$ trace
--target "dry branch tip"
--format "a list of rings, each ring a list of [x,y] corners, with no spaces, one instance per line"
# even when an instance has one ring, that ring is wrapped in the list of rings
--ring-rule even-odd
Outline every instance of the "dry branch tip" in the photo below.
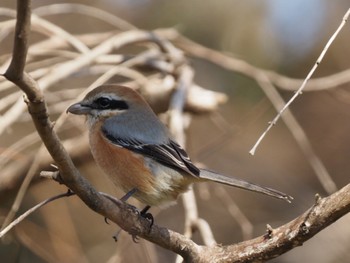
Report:
[[[266,227],[266,234],[264,235],[264,239],[271,239],[273,235],[273,227],[272,229],[271,225],[267,224]]]

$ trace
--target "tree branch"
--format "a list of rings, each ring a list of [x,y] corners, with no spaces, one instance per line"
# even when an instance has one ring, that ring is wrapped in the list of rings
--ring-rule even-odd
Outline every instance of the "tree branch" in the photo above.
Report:
[[[27,51],[30,22],[30,0],[17,0],[17,18],[15,40],[12,60],[4,76],[18,86],[27,95],[26,102],[34,124],[42,140],[58,167],[64,184],[70,189],[89,207],[96,212],[108,218],[133,236],[139,236],[160,246],[179,254],[188,262],[238,262],[265,261],[284,253],[297,246],[301,245],[320,231],[350,211],[350,184],[327,198],[317,199],[315,205],[296,219],[274,230],[269,229],[269,234],[237,244],[225,246],[200,246],[185,236],[165,228],[155,225],[150,229],[148,220],[140,217],[138,211],[131,206],[118,200],[112,200],[98,193],[85,178],[80,175],[67,152],[62,145],[49,118],[43,94],[33,79],[24,72]],[[188,65],[180,65],[180,85],[191,83],[192,75],[191,70]],[[146,37],[142,40],[156,42],[161,48],[162,52],[169,54],[173,52],[172,46],[158,38],[152,32],[153,40]],[[80,60],[76,67],[87,64],[91,56],[97,56],[102,49],[97,49],[89,57]],[[143,32],[145,37],[151,35]],[[185,92],[181,88],[179,92]],[[183,104],[177,107],[183,108]],[[180,93],[178,97],[183,97]],[[172,59],[177,60],[176,56]]]
[[[20,89],[26,93],[28,110],[32,117],[33,122],[40,136],[49,152],[59,168],[61,176],[65,184],[88,206],[94,211],[103,215],[119,225],[126,231],[135,236],[140,236],[163,247],[171,250],[179,254],[188,259],[193,257],[193,253],[198,246],[192,241],[179,234],[164,228],[153,225],[151,231],[149,228],[149,222],[145,219],[139,216],[139,213],[131,206],[120,201],[116,203],[102,196],[90,185],[86,179],[82,177],[74,165],[68,154],[62,145],[49,119],[44,97],[34,81],[23,71],[25,64],[25,57],[28,47],[28,38],[30,27],[30,8],[31,4],[30,0],[17,0],[17,17],[22,18],[17,20],[16,26],[15,45],[12,61],[4,76],[9,80],[16,84]],[[15,57],[20,55],[20,59]],[[22,71],[17,70],[22,68]]]
[[[337,192],[325,198],[316,197],[316,202],[311,208],[295,219],[284,225],[273,230],[269,236],[261,236],[257,238],[230,246],[224,248],[226,252],[232,253],[229,261],[234,262],[253,262],[265,261],[276,257],[296,247],[301,245],[325,228],[346,214],[350,212],[350,183]]]

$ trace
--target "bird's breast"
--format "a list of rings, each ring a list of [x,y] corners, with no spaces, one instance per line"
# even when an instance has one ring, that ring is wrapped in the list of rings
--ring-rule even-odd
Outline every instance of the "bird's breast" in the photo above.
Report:
[[[92,154],[97,164],[116,186],[125,192],[135,188],[139,190],[132,196],[149,205],[159,205],[176,200],[179,194],[187,190],[188,186],[191,182],[187,179],[190,177],[170,168],[160,164],[151,158],[146,157],[114,144],[104,137],[104,136],[97,125],[90,130],[90,144]]]
[[[90,132],[90,143],[92,154],[99,167],[103,170],[116,186],[127,192],[136,187],[139,191],[146,192],[152,191],[153,186],[155,182],[154,178],[150,170],[144,164],[144,162],[141,156],[121,147],[115,145],[106,139],[100,131]]]

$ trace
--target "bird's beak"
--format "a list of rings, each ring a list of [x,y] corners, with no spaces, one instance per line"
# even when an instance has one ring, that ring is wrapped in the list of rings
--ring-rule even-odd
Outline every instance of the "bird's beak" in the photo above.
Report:
[[[85,115],[90,113],[91,109],[91,107],[87,105],[84,105],[80,102],[79,102],[70,106],[66,111],[66,113],[70,113],[78,115]]]

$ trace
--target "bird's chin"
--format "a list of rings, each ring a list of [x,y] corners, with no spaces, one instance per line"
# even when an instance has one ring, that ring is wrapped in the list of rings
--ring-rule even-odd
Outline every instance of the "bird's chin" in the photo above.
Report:
[[[88,114],[90,115],[86,115],[86,122],[89,128],[89,129],[93,127],[95,125],[99,123],[98,120],[98,118],[96,116],[92,115]]]

